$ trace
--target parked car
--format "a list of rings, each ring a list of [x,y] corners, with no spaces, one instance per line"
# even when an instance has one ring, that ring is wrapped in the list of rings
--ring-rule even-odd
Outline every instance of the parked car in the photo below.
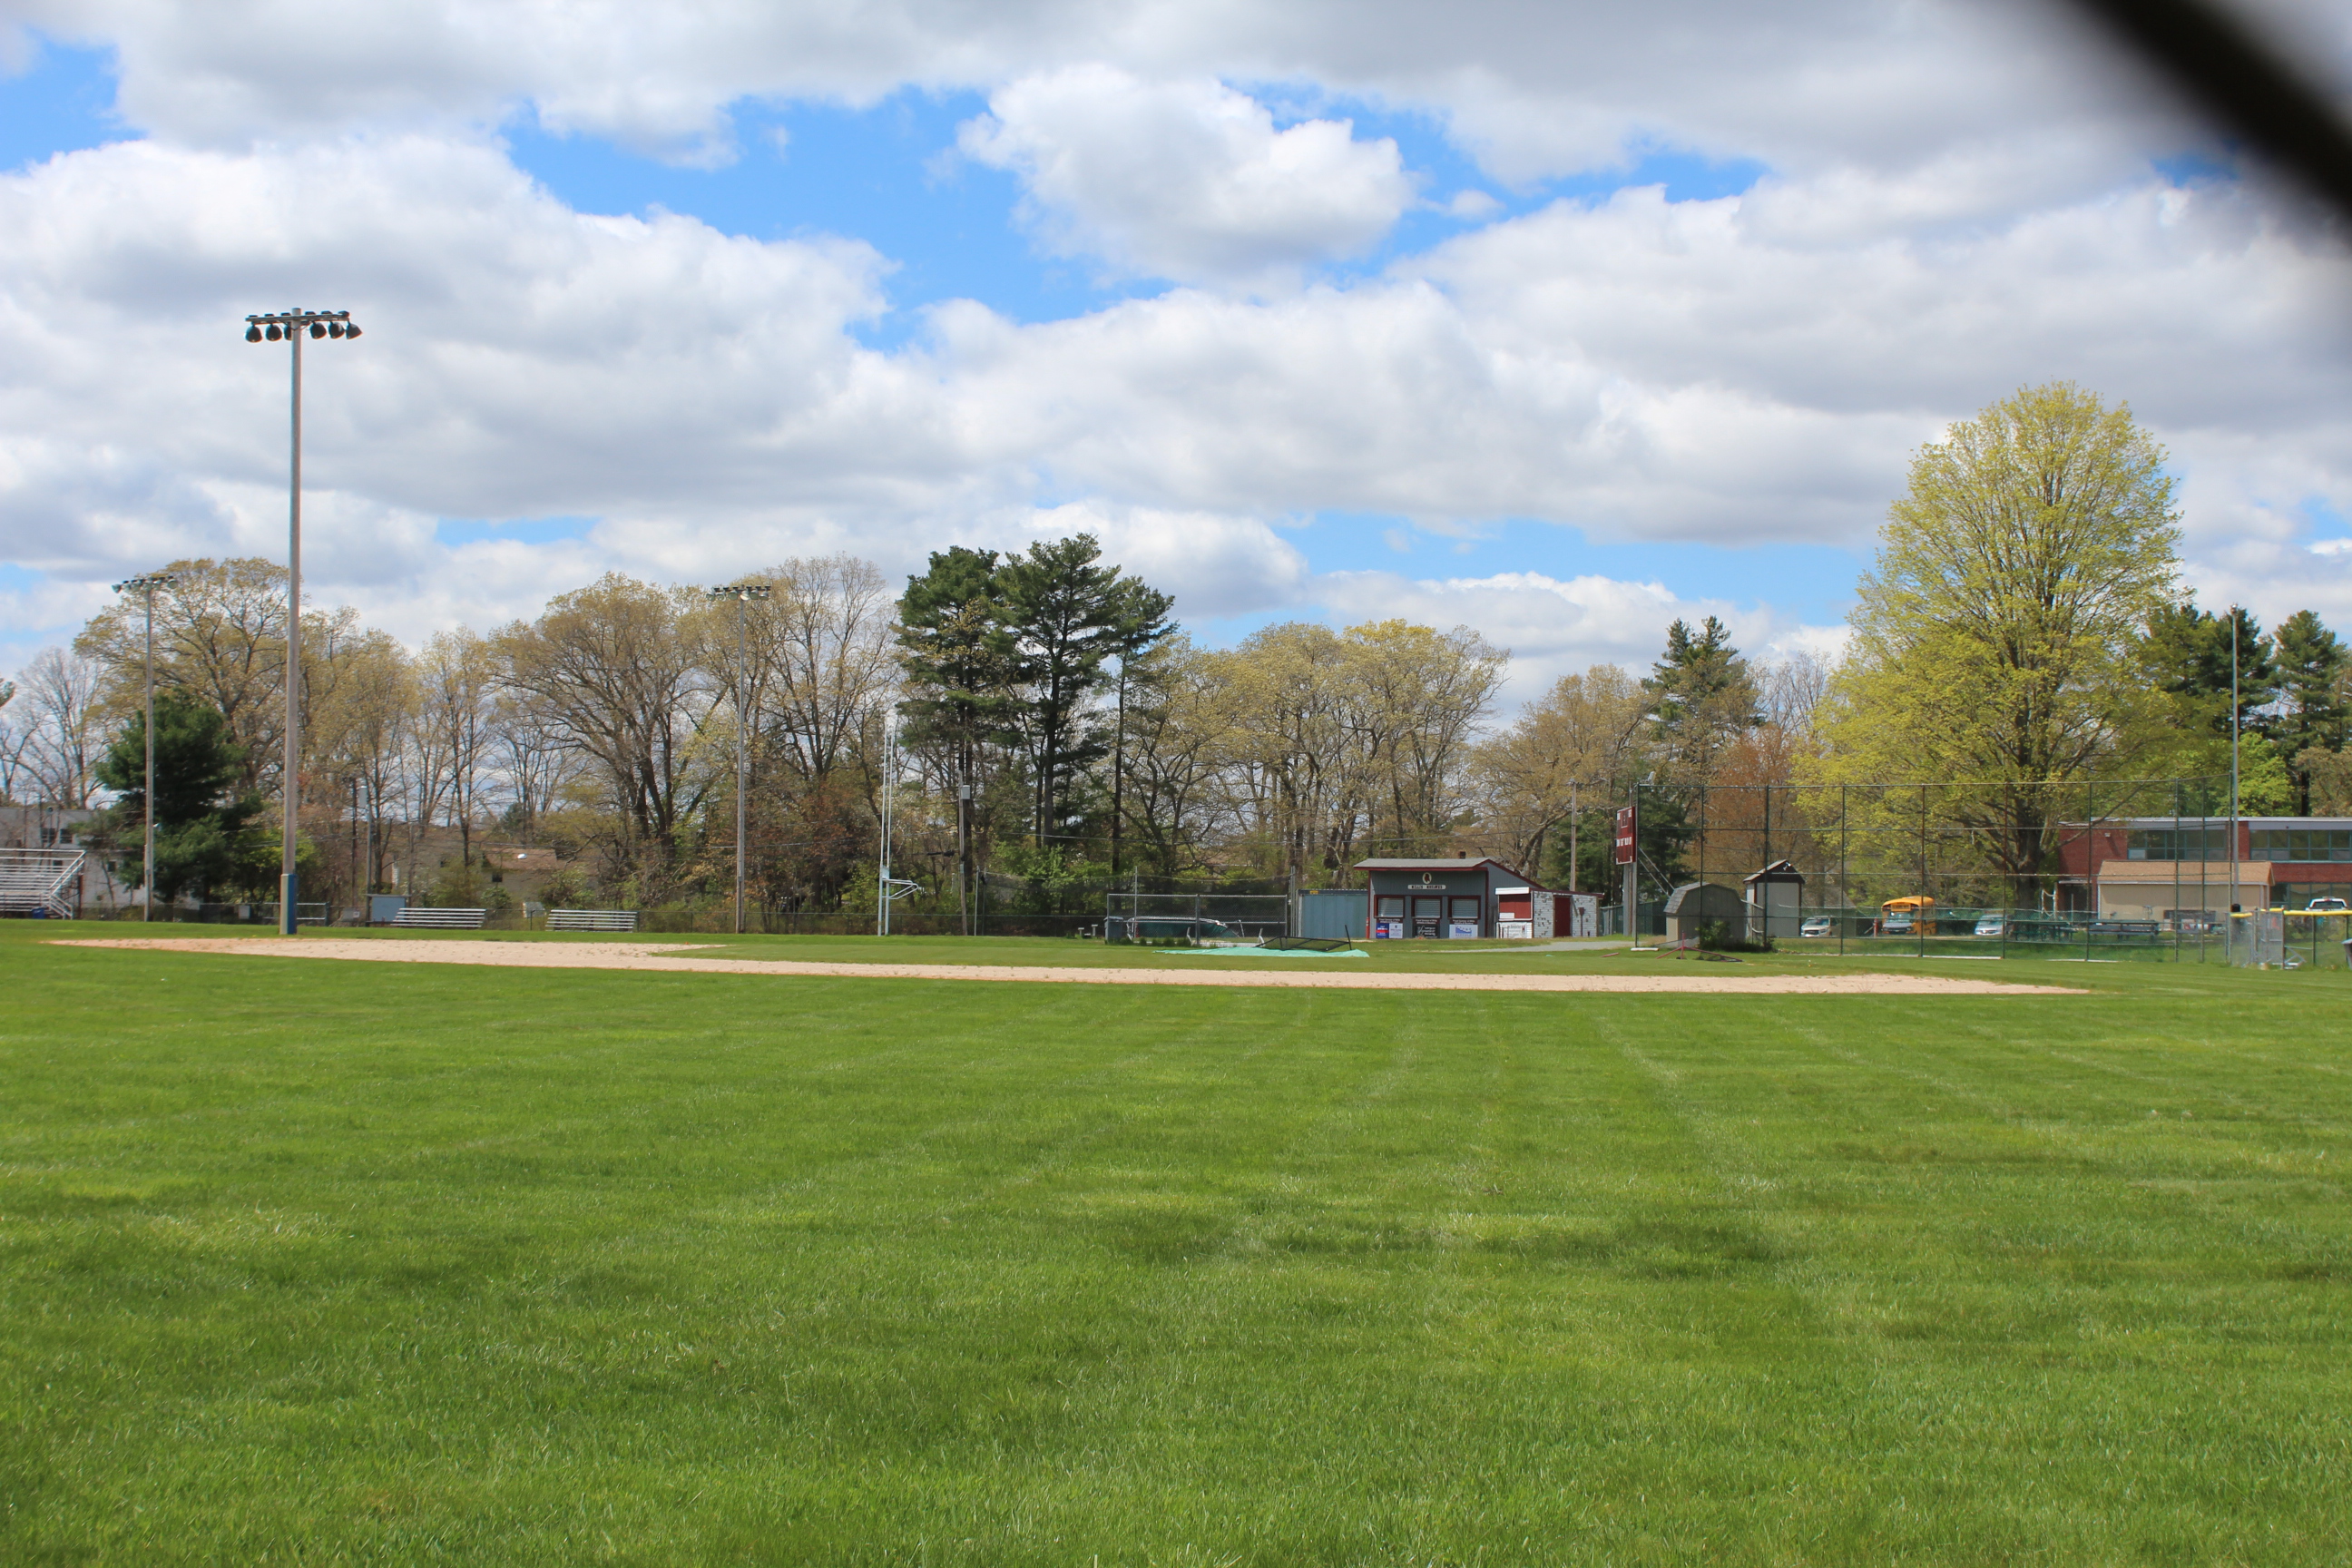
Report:
[[[1973,935],[1981,938],[2000,938],[2005,935],[2008,922],[2006,914],[1998,912],[1981,916],[1973,926]]]
[[[2306,912],[2346,912],[2352,910],[2352,906],[2342,897],[2320,897],[2312,899],[2306,904]]]
[[[1799,933],[1801,938],[1825,938],[1833,934],[1833,917],[1818,915],[1806,918],[1801,921]]]

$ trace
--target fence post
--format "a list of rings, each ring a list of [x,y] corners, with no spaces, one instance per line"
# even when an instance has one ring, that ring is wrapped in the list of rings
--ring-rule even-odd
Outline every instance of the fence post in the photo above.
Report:
[[[2174,927],[2173,962],[2177,964],[2180,962],[2180,908],[2181,880],[2180,877],[2181,831],[2181,799],[2180,782],[2177,779],[2172,781],[2174,799],[2174,826],[2171,844],[2174,870],[2174,902],[2171,913],[2171,922]]]
[[[1927,786],[1924,782],[1920,786],[1919,881],[1920,898],[1924,900],[1931,898],[1927,885]],[[1915,938],[1917,957],[1925,958],[1924,931],[1926,921],[1924,904],[1916,909],[1914,916]]]
[[[1841,837],[1838,876],[1838,892],[1840,910],[1837,920],[1839,956],[1843,956],[1845,950],[1844,915],[1853,906],[1847,880],[1847,853],[1849,831],[1849,799],[1850,784],[1841,784]]]
[[[2085,776],[2085,883],[2089,907],[2084,926],[2084,962],[2090,963],[2092,936],[2091,928],[2095,921],[2097,900],[2095,817],[2095,788],[2094,780]]]

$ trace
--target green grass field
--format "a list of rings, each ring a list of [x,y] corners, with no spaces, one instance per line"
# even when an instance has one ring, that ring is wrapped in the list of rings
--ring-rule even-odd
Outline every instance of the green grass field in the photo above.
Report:
[[[37,938],[124,931],[8,921],[0,938],[0,1563],[2342,1563],[2352,1560],[2352,980],[2188,965],[1875,964],[2079,984],[2088,995],[1926,999],[1286,992],[519,971],[54,949]],[[1102,960],[1084,944],[780,939],[710,944],[776,956]],[[1403,952],[1351,966],[1655,973],[1667,957]]]

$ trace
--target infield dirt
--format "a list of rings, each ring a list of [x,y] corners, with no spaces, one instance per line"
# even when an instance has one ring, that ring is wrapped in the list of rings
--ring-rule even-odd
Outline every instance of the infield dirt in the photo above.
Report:
[[[365,962],[747,975],[1111,984],[1430,991],[1906,996],[1952,995],[2084,995],[2073,988],[1951,977],[1865,973],[1816,975],[1719,973],[1537,975],[1265,972],[819,962],[681,955],[712,951],[704,944],[627,942],[544,943],[425,940],[391,942],[320,938],[272,939],[103,938],[72,940],[61,945]]]

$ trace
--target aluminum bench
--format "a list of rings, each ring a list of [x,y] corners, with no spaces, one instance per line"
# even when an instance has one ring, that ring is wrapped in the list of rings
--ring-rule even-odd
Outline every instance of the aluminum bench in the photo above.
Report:
[[[398,910],[389,923],[394,928],[422,929],[480,929],[488,912],[483,909],[427,908],[409,906]]]
[[[552,909],[547,912],[545,929],[551,931],[635,931],[637,928],[637,913],[632,910]]]

